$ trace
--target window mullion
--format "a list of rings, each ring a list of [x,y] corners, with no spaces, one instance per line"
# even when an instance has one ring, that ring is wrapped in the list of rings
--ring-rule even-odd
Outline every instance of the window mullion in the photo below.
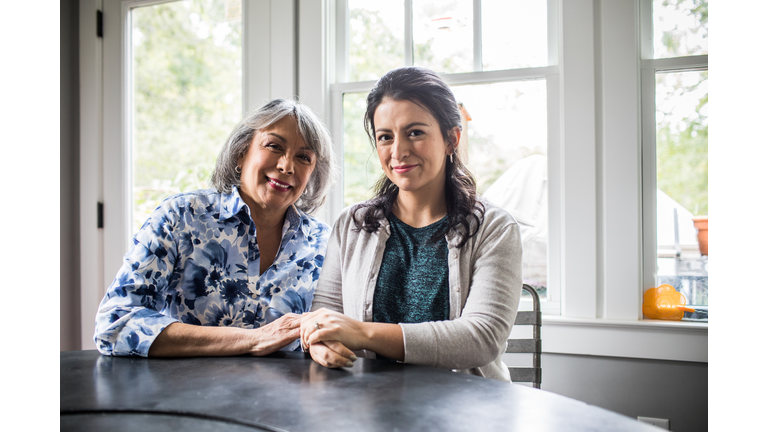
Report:
[[[656,210],[656,147],[655,88],[655,71],[651,69],[641,69],[641,97],[642,121],[641,125],[642,147],[642,158],[643,174],[642,179],[643,207],[643,275],[642,279],[643,291],[656,286],[657,265]]]
[[[333,75],[336,83],[347,82],[349,75],[349,23],[348,0],[336,0],[335,23],[334,29],[335,33],[335,39],[334,43],[335,51],[335,57],[334,62],[335,70]]]
[[[412,0],[404,0],[404,45],[405,43],[404,51],[404,66],[411,66],[414,64],[413,47],[413,25]]]
[[[478,72],[483,71],[482,52],[482,0],[473,0],[473,71]]]

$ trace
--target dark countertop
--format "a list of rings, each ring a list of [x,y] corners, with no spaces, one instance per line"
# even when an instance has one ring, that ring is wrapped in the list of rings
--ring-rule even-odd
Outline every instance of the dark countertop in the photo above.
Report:
[[[60,396],[61,430],[160,431],[164,430],[225,431],[267,430],[310,431],[378,430],[397,431],[465,431],[488,430],[553,431],[654,431],[658,429],[621,415],[546,391],[433,368],[360,358],[351,369],[325,369],[303,354],[281,352],[265,357],[217,357],[158,359],[106,357],[93,350],[60,353]]]

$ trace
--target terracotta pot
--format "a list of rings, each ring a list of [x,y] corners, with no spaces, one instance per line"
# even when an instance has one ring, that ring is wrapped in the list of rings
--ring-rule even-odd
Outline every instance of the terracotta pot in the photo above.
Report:
[[[697,236],[701,255],[703,256],[708,255],[708,216],[701,216],[699,217],[695,217],[692,219],[695,227],[697,228],[698,232]]]

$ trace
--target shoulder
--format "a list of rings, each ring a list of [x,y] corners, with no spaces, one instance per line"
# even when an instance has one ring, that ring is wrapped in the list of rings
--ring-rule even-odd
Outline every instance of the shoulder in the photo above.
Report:
[[[487,241],[492,241],[496,239],[511,237],[512,238],[519,238],[519,228],[518,223],[510,213],[482,198],[478,200],[484,207],[484,214],[483,221],[478,230],[477,235],[473,236],[476,244],[481,244]]]
[[[201,189],[198,190],[171,195],[162,202],[159,208],[163,208],[172,211],[182,208],[201,207],[220,206],[222,195],[215,189]]]
[[[386,225],[387,223],[386,219],[383,215],[383,211],[375,205],[371,199],[353,204],[343,209],[340,213],[334,226],[350,228],[349,227],[357,228],[358,223],[361,227],[366,216],[371,211],[375,212],[369,216],[373,216],[374,220],[378,220],[381,226],[382,224]]]
[[[160,204],[150,215],[142,227],[143,228],[148,225],[155,227],[169,225],[174,226],[190,215],[194,218],[199,218],[206,214],[218,213],[220,205],[220,199],[221,195],[214,189],[205,189],[175,194],[167,197]]]
[[[494,225],[500,224],[504,226],[509,225],[517,225],[517,222],[511,214],[502,208],[481,197],[477,200],[485,207],[484,218],[484,226],[486,223]]]

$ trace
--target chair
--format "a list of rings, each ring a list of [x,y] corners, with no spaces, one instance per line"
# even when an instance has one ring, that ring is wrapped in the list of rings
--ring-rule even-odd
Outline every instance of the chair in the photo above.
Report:
[[[523,289],[527,291],[531,294],[533,301],[533,311],[518,311],[514,326],[527,325],[531,325],[533,330],[533,335],[531,339],[508,339],[507,344],[506,353],[533,353],[533,367],[508,367],[512,382],[530,382],[536,388],[540,388],[541,384],[541,338],[540,334],[541,326],[541,321],[540,299],[535,289],[529,285],[523,283]]]

